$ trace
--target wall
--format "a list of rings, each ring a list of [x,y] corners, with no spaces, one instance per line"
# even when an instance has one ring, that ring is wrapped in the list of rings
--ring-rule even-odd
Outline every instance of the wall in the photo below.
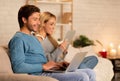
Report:
[[[120,0],[73,0],[75,1],[74,4],[74,24],[75,30],[78,30],[77,35],[82,34],[83,34],[94,40],[98,40],[102,42],[105,48],[107,49],[108,46],[111,42],[115,44],[115,49],[120,43],[120,26],[119,28],[120,24]],[[97,49],[100,48],[99,44],[97,48]]]
[[[74,2],[74,15],[73,24],[74,28],[77,32],[76,36],[80,35],[81,34],[85,35],[94,40],[98,40],[102,42],[105,48],[107,48],[110,42],[113,42],[115,45],[116,48],[120,42],[120,31],[119,33],[120,27],[120,0],[73,0]],[[17,14],[19,7],[25,3],[25,0],[1,0],[0,5],[0,20],[1,18],[0,25],[0,45],[6,44],[9,40],[19,28],[17,20]],[[101,46],[97,44],[96,49],[101,49]],[[42,12],[43,11],[47,9],[48,9],[46,5],[45,8],[42,8]],[[54,7],[52,12],[56,12],[56,10]],[[56,34],[59,35],[59,33]]]
[[[4,44],[8,43],[9,39],[13,36],[15,32],[19,30],[19,28],[17,18],[17,14],[18,10],[20,7],[20,6],[24,4],[24,0],[0,0],[0,20],[1,18],[0,23],[0,45],[6,45]]]

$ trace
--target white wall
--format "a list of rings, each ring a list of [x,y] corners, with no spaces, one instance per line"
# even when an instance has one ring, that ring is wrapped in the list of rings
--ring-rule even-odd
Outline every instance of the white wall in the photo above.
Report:
[[[0,20],[1,18],[0,23],[0,45],[6,45],[4,44],[8,43],[9,39],[12,37],[15,32],[19,30],[19,28],[17,18],[17,14],[18,10],[20,7],[20,6],[24,4],[24,0],[0,0]]]
[[[115,45],[116,48],[119,43],[120,45],[120,31],[119,33],[120,29],[120,0],[74,0],[74,26],[77,31],[78,36],[79,34],[83,34],[87,36],[92,39],[96,40],[96,39],[102,42],[106,49],[107,49],[108,46],[110,42],[113,42]]]
[[[73,0],[74,2],[74,18],[73,20],[74,24],[74,28],[77,32],[76,36],[80,35],[81,34],[85,35],[94,40],[98,40],[102,42],[106,49],[111,41],[112,42],[116,45],[115,46],[116,48],[119,43],[120,45],[120,31],[119,33],[120,27],[120,0]],[[17,20],[17,13],[20,6],[24,5],[25,1],[26,0],[1,0],[0,3],[0,38],[0,45],[6,44],[16,31],[20,29],[19,28]],[[42,11],[44,11],[48,9],[46,5],[44,8],[41,8]],[[54,7],[52,11],[53,12],[58,12]],[[100,47],[100,45],[99,45],[95,47],[97,47],[98,50]],[[58,33],[57,34],[58,36]]]

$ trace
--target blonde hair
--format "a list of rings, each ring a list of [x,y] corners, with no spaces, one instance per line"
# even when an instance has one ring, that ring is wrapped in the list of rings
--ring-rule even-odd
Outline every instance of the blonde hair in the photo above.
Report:
[[[41,21],[40,27],[38,31],[39,32],[41,31],[39,30],[43,27],[45,26],[43,25],[49,21],[49,19],[54,18],[56,19],[56,16],[53,14],[49,12],[44,12],[40,14],[40,23]],[[55,48],[59,47],[58,46],[58,44],[56,40],[49,34],[47,34],[47,36],[48,38]]]

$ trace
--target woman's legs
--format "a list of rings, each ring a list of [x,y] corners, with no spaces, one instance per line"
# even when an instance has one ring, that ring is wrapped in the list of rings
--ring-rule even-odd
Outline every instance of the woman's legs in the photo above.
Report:
[[[84,59],[81,63],[78,69],[81,69],[88,68],[92,69],[97,65],[98,61],[97,57],[95,56],[87,56],[89,57],[85,57]]]
[[[96,81],[96,77],[95,72],[91,69],[77,69],[76,72],[81,72],[81,71],[87,74],[89,78],[89,81]]]
[[[89,77],[86,72],[80,71],[82,72],[74,72],[60,73],[42,73],[41,76],[49,76],[59,80],[60,81],[90,81],[89,78]]]

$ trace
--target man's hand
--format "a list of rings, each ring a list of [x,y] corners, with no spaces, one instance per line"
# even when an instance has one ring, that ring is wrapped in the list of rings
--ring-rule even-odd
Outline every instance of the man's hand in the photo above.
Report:
[[[59,69],[65,70],[69,64],[70,63],[63,61],[65,62],[57,62],[57,63],[53,61],[49,61],[48,63],[44,64],[43,65],[43,69],[44,71],[52,69],[60,70]]]
[[[57,67],[58,65],[60,69],[65,70],[66,70],[67,66],[68,68],[69,63],[64,61],[65,62],[61,62],[57,63]]]
[[[59,64],[53,61],[49,61],[48,63],[44,64],[43,65],[43,70],[46,71],[44,70],[56,69],[60,69],[60,66],[58,65]]]

